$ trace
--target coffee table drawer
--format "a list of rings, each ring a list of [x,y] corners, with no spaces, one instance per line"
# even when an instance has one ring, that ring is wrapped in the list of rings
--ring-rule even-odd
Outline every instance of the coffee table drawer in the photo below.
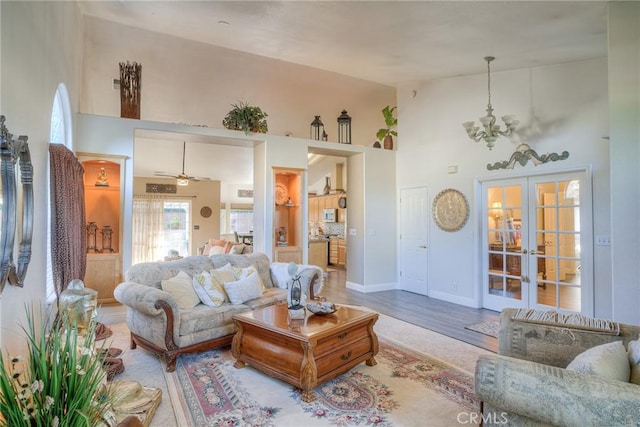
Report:
[[[370,354],[372,350],[371,340],[368,336],[341,348],[335,351],[316,358],[316,362],[318,377],[320,377],[338,368],[350,366],[355,362],[356,364],[361,362],[362,360],[356,362],[356,360],[369,353],[369,357],[374,356]]]
[[[317,358],[323,357],[326,353],[334,353],[344,346],[349,345],[361,339],[369,337],[368,323],[364,323],[357,326],[352,329],[340,332],[318,341],[314,353]]]

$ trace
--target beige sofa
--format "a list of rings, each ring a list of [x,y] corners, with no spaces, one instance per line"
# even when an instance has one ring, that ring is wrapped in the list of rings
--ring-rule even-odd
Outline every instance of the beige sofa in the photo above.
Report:
[[[475,394],[483,403],[483,425],[536,426],[544,425],[565,426],[640,426],[640,385],[611,379],[606,379],[583,373],[565,369],[577,355],[594,346],[620,340],[626,349],[629,342],[639,338],[640,327],[620,324],[618,333],[598,331],[589,327],[579,327],[549,322],[537,322],[530,319],[514,319],[518,310],[506,309],[501,312],[499,335],[499,355],[480,356],[476,366],[475,379]],[[549,312],[533,312],[537,314]]]
[[[190,256],[179,260],[164,262],[150,262],[133,265],[126,273],[126,281],[117,286],[114,293],[116,299],[127,307],[127,324],[131,333],[131,348],[135,349],[138,345],[159,355],[167,364],[167,371],[171,372],[175,369],[176,359],[180,354],[207,350],[230,344],[236,330],[231,318],[235,314],[287,301],[287,284],[288,274],[284,275],[287,265],[280,263],[272,263],[263,252],[245,255],[225,254],[206,256]],[[201,304],[189,309],[180,309],[175,298],[167,292],[162,290],[161,281],[169,279],[184,271],[191,277],[198,273],[225,266],[227,262],[236,267],[254,266],[266,288],[262,296],[236,305],[226,302],[217,308]],[[303,266],[301,282],[312,299],[322,286],[322,269],[312,266]]]

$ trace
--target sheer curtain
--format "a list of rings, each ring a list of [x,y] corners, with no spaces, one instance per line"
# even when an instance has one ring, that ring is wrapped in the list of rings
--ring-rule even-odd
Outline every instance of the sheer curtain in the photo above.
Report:
[[[164,200],[162,197],[150,195],[141,195],[133,197],[132,224],[132,263],[149,262],[159,260],[163,258],[162,249],[164,205]]]

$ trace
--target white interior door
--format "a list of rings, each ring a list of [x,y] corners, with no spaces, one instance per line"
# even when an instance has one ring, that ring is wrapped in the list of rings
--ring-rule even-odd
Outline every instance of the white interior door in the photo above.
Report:
[[[525,274],[528,268],[528,260],[523,249],[528,247],[528,235],[522,231],[527,228],[529,220],[526,207],[527,203],[527,179],[512,179],[510,180],[485,182],[483,186],[483,210],[486,220],[483,229],[483,303],[484,307],[499,311],[507,307],[528,307],[528,285]]]
[[[429,215],[429,209],[428,196],[426,187],[401,190],[400,206],[401,210],[401,219],[400,230],[401,234],[400,245],[401,256],[400,277],[400,289],[425,295],[428,293],[427,271],[428,272],[427,262],[428,248],[427,250]]]
[[[592,265],[591,200],[591,192],[586,171],[486,182],[482,184],[483,210],[486,220],[483,229],[483,306],[498,311],[506,307],[517,307],[560,310],[592,315],[593,271],[581,266]]]

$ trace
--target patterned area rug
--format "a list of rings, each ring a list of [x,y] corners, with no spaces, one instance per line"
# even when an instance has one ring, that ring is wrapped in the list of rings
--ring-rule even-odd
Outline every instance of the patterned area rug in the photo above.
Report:
[[[465,329],[471,330],[480,333],[493,337],[498,338],[499,321],[486,321],[471,325],[465,327]]]
[[[179,425],[200,426],[357,426],[449,426],[459,424],[459,420],[469,422],[470,414],[479,412],[479,404],[473,394],[473,376],[433,357],[412,351],[379,337],[380,345],[376,366],[370,367],[363,363],[346,373],[315,388],[316,400],[309,404],[301,400],[300,390],[281,381],[271,378],[248,366],[241,369],[233,368],[234,359],[229,348],[179,357],[175,373],[166,373],[169,392]]]

